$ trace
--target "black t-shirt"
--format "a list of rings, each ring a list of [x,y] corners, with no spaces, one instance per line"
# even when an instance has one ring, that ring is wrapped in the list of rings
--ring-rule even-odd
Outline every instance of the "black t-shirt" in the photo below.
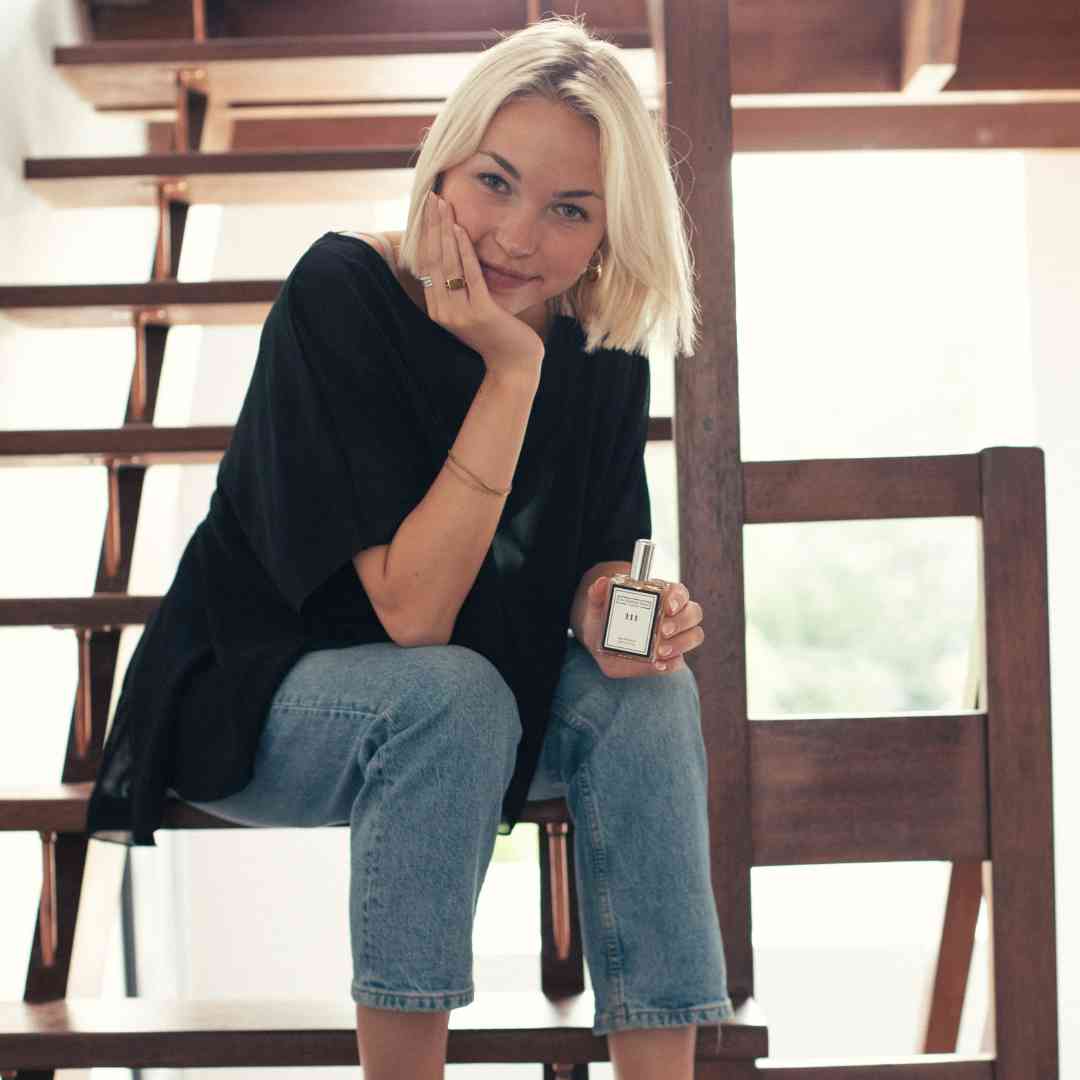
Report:
[[[486,371],[482,357],[416,307],[380,254],[358,237],[329,231],[311,245],[286,279],[263,325],[255,367],[206,513],[183,550],[173,582],[146,626],[128,666],[88,810],[87,833],[99,840],[152,847],[169,788],[191,801],[211,801],[240,791],[252,778],[256,747],[273,695],[286,673],[307,651],[391,640],[374,612],[351,558],[361,549],[387,543],[435,481]],[[549,333],[539,382],[512,485],[490,548],[458,615],[450,643],[477,650],[495,665],[515,694],[523,731],[513,776],[504,797],[499,833],[509,834],[519,816],[535,771],[566,646],[572,601],[583,573],[598,562],[631,559],[636,538],[652,536],[644,462],[650,391],[648,360],[641,354],[611,349],[585,354],[583,330],[575,319],[558,315]]]

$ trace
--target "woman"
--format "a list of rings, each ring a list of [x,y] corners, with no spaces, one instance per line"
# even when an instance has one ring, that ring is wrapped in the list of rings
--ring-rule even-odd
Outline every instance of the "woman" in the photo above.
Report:
[[[381,236],[328,232],[309,248],[287,279],[264,325],[256,365],[206,516],[185,548],[173,582],[129,663],[90,809],[88,831],[98,839],[151,845],[167,793],[242,825],[351,825],[350,915],[359,1048],[367,1078],[442,1076],[450,1011],[472,1002],[472,917],[498,832],[511,831],[526,800],[565,796],[573,816],[584,945],[596,998],[595,1034],[607,1034],[617,1073],[691,1077],[695,1027],[733,1016],[709,871],[705,760],[697,686],[682,656],[703,641],[702,611],[679,582],[663,593],[669,658],[651,667],[597,651],[609,576],[627,569],[636,538],[652,535],[644,456],[649,410],[649,356],[692,349],[696,316],[686,238],[664,143],[612,45],[592,38],[575,19],[548,18],[491,47],[442,110],[420,149],[406,230]]]

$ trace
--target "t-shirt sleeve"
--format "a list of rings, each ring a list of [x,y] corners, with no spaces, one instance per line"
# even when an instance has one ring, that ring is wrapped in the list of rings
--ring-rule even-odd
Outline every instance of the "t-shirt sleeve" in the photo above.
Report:
[[[648,435],[651,385],[649,363],[644,356],[633,355],[630,364],[629,387],[624,414],[617,428],[610,468],[602,476],[594,478],[593,489],[599,493],[593,501],[593,510],[587,520],[579,568],[579,578],[596,563],[617,560],[632,561],[636,539],[652,537],[651,506],[645,467],[645,451]]]
[[[256,557],[292,609],[299,614],[312,594],[361,549],[390,542],[400,524],[424,495],[422,464],[418,453],[417,416],[411,404],[399,353],[392,348],[370,307],[378,302],[362,264],[347,263],[335,249],[315,244],[303,255],[284,284],[264,324],[253,374],[230,444],[219,469],[218,481]]]

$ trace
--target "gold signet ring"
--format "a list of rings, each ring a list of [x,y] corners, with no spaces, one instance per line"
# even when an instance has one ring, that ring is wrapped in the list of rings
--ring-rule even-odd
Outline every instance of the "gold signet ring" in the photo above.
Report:
[[[466,288],[466,283],[464,277],[457,277],[445,279],[446,288],[450,291],[460,290]]]

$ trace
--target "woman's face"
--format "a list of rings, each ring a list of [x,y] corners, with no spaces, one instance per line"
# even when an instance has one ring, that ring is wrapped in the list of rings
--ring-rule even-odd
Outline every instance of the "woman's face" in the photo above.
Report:
[[[487,286],[494,301],[541,332],[546,318],[545,301],[574,286],[606,233],[598,134],[594,125],[569,108],[536,97],[512,101],[496,112],[474,156],[443,173],[440,195],[452,205],[456,221],[466,230],[482,266],[506,269],[527,276],[528,280],[507,280],[485,270]]]

